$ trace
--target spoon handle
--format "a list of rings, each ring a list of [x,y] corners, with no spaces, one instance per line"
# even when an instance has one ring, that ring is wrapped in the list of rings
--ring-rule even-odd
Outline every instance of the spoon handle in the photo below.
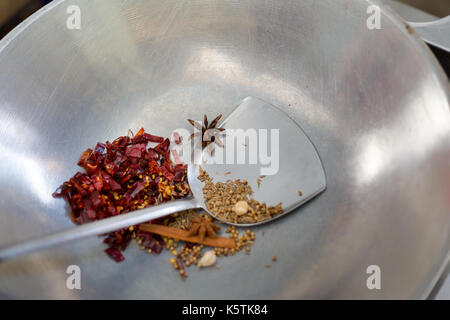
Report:
[[[61,244],[68,243],[73,241],[91,236],[103,234],[119,230],[123,228],[142,223],[168,215],[177,212],[201,207],[194,198],[170,201],[159,205],[104,219],[68,229],[64,231],[52,234],[9,246],[0,247],[0,262],[16,257]]]

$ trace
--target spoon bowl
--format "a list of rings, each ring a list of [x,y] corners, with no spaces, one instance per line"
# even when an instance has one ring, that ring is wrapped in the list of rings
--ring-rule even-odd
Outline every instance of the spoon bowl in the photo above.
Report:
[[[211,153],[206,147],[195,162],[188,174],[189,181],[194,197],[200,201],[203,209],[215,218],[227,224],[244,227],[251,227],[267,223],[280,218],[312,199],[326,189],[326,177],[321,160],[313,144],[298,124],[285,113],[276,107],[260,99],[253,97],[247,97],[220,123],[219,127],[225,128],[222,148],[215,145]],[[208,210],[203,197],[203,184],[197,179],[200,165],[208,174],[214,182],[225,182],[229,180],[245,179],[253,191],[253,198],[270,206],[282,204],[283,212],[270,218],[252,223],[235,223],[221,219]]]

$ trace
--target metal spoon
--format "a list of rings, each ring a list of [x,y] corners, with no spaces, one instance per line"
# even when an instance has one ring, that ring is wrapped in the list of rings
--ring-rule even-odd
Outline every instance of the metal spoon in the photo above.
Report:
[[[270,204],[283,203],[283,213],[271,219],[251,224],[234,224],[240,226],[252,226],[269,222],[286,214],[311,199],[325,189],[326,185],[325,174],[319,157],[313,145],[298,125],[279,109],[259,99],[248,97],[242,101],[230,115],[220,124],[232,133],[231,129],[240,129],[250,134],[254,129],[258,133],[262,130],[279,130],[279,149],[271,148],[278,152],[279,165],[274,175],[268,175],[259,187],[255,183],[260,175],[262,166],[257,164],[232,162],[227,164],[211,164],[203,163],[207,151],[197,153],[197,158],[188,167],[187,177],[192,193],[191,197],[184,199],[176,200],[117,216],[89,223],[60,232],[6,247],[0,248],[0,261],[6,260],[43,249],[91,236],[103,234],[146,222],[181,211],[191,209],[202,209],[214,217],[205,204],[203,193],[203,184],[198,178],[201,163],[203,167],[215,181],[227,179],[247,179],[255,192],[255,198]],[[231,175],[215,174],[220,171],[225,172],[230,170]],[[225,139],[224,147],[225,151],[231,140]],[[278,141],[270,141],[271,147]],[[297,192],[301,188],[301,197]],[[243,138],[250,139],[250,135]]]

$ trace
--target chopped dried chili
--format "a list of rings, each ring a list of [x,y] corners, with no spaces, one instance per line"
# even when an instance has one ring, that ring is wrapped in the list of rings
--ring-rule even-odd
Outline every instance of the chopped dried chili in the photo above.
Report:
[[[64,183],[53,193],[53,197],[64,197],[70,205],[74,222],[81,224],[89,221],[102,219],[187,196],[190,192],[189,186],[187,182],[187,166],[177,161],[175,165],[170,158],[170,140],[146,133],[143,128],[133,137],[124,136],[117,138],[113,142],[97,143],[94,149],[87,149],[82,154],[77,164],[87,172],[77,172],[74,176]],[[125,250],[133,235],[132,231],[128,228],[107,234],[104,242],[110,247],[104,251],[117,262],[125,260],[121,252]],[[157,254],[163,250],[163,239],[156,235],[140,231],[134,235],[141,240],[141,246]],[[149,143],[158,143],[153,148],[148,146]]]

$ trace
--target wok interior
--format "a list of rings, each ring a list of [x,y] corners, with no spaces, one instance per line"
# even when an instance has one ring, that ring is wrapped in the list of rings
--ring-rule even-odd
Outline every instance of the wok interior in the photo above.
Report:
[[[127,260],[119,265],[104,257],[101,240],[92,239],[38,254],[0,266],[0,297],[133,298],[307,298],[326,297],[391,298],[420,297],[427,289],[449,250],[450,145],[448,96],[437,69],[425,49],[408,35],[403,25],[383,13],[383,30],[369,30],[365,27],[367,2],[363,1],[237,1],[98,1],[77,1],[83,17],[81,30],[69,30],[63,26],[67,17],[65,2],[53,4],[17,36],[7,38],[0,43],[0,148],[2,155],[0,166],[1,210],[0,243],[4,244],[70,227],[63,201],[52,199],[51,192],[77,171],[75,164],[82,151],[100,141],[110,140],[143,127],[150,133],[167,136],[176,128],[188,128],[187,118],[200,120],[203,114],[213,117],[220,113],[227,114],[245,96],[254,96],[280,107],[302,126],[316,147],[324,165],[328,184],[327,191],[298,211],[264,227],[265,237],[257,240],[251,256],[237,256],[221,261],[222,270],[190,271],[190,280],[183,284],[158,257],[148,257],[133,246],[125,252]],[[64,269],[70,264],[78,264],[84,272],[86,291],[72,292],[65,288]],[[378,264],[383,271],[384,290],[366,290],[366,267],[372,264]],[[269,274],[262,261],[277,253],[277,271]]]

